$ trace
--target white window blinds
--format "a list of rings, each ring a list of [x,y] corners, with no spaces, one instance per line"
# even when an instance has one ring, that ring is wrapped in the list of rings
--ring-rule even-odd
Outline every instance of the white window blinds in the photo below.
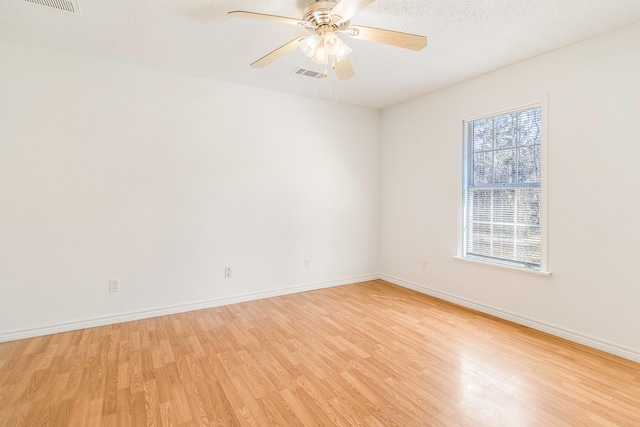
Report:
[[[465,193],[464,256],[518,265],[539,270],[541,261],[540,205],[541,195],[541,107],[533,107],[466,122],[465,143]]]

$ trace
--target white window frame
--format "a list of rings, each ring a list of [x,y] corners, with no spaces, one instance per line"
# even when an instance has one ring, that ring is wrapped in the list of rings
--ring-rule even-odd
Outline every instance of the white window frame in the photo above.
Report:
[[[462,197],[458,244],[457,259],[470,262],[545,275],[549,275],[547,247],[548,238],[547,233],[547,198],[548,186],[547,165],[548,139],[547,135],[549,127],[547,109],[547,97],[519,103],[510,107],[498,109],[488,113],[471,116],[462,121],[462,142],[463,146],[462,167]],[[467,192],[470,169],[469,152],[469,146],[468,123],[490,117],[530,108],[540,108],[542,127],[541,137],[540,172],[540,236],[541,240],[540,249],[540,268],[530,268],[519,264],[497,259],[475,257],[466,255],[467,203],[468,203]]]

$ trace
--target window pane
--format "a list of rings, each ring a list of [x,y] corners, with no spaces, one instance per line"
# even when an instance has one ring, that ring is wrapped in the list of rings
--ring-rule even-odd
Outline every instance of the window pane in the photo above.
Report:
[[[540,182],[540,146],[538,145],[532,146],[522,147],[518,149],[518,183],[536,183]]]
[[[515,238],[514,234],[515,226],[495,225],[493,227],[493,250],[492,257],[507,259],[511,260],[515,259],[514,255],[515,243]]]
[[[515,146],[516,138],[516,113],[511,113],[498,116],[495,119],[495,148],[509,148]]]
[[[494,178],[494,183],[516,183],[516,149],[506,149],[495,151]]]
[[[539,227],[517,227],[517,238],[518,242],[517,251],[517,259],[524,262],[529,262],[535,264],[540,264],[540,231]]]
[[[538,108],[526,110],[518,112],[518,127],[517,131],[518,139],[518,145],[526,145],[541,144],[541,110]]]
[[[490,184],[493,183],[493,153],[491,150],[490,152],[480,153],[474,154],[474,165],[473,169],[474,175],[474,185]]]
[[[472,217],[473,221],[487,221],[487,222],[491,220],[491,194],[492,190],[471,190],[471,197]]]
[[[521,189],[516,191],[516,195],[517,199],[516,204],[517,215],[516,222],[522,225],[533,225],[540,226],[540,199],[541,193],[539,188],[531,188],[529,189]]]
[[[482,224],[472,223],[472,229],[470,234],[471,238],[471,241],[469,245],[472,253],[479,255],[491,256],[491,224]]]
[[[473,122],[473,148],[474,152],[493,149],[493,118],[487,118],[489,119],[478,120]]]
[[[514,223],[515,219],[515,190],[493,190],[493,221],[500,223]]]

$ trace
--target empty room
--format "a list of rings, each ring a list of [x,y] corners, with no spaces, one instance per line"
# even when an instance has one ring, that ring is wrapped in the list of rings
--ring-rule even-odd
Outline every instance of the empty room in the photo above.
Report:
[[[361,0],[260,2],[255,0],[1,0],[0,5],[0,427],[45,426],[640,426],[640,281],[638,277],[640,198],[640,3],[636,1]]]

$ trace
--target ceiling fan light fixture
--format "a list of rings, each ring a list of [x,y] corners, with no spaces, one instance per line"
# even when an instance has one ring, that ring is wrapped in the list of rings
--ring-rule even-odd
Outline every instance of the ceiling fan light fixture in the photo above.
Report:
[[[303,53],[310,58],[317,64],[328,64],[328,53],[325,47],[325,41],[324,37],[316,33],[303,39],[300,43],[300,48]]]
[[[333,32],[328,32],[323,34],[314,34],[303,39],[300,43],[300,48],[303,53],[310,58],[317,64],[327,64],[330,60],[333,62],[340,62],[350,54],[352,50]]]
[[[335,33],[327,33],[325,36],[325,45],[327,50],[328,56],[334,58],[336,62],[339,62],[346,58],[352,51]]]
[[[303,53],[307,56],[311,58],[313,57],[315,51],[318,47],[322,41],[321,37],[317,34],[312,35],[304,38],[300,43],[300,48]]]
[[[328,57],[327,52],[324,46],[321,43],[315,50],[311,58],[315,63],[320,64],[327,64],[328,62]]]

